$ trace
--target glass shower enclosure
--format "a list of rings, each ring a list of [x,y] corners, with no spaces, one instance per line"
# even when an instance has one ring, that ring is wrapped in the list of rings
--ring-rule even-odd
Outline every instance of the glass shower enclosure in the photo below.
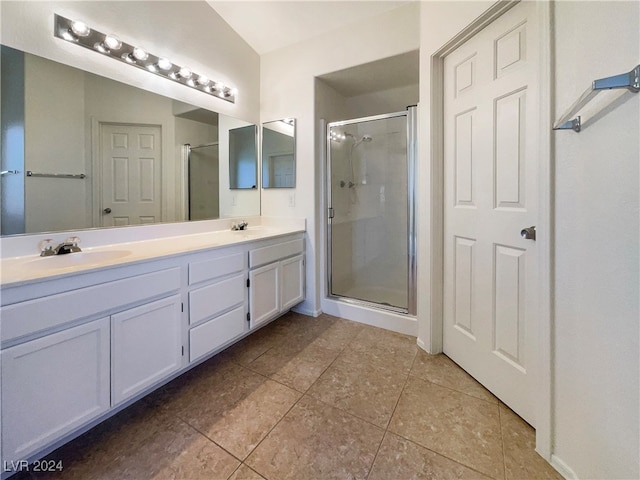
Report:
[[[327,124],[327,219],[328,223],[327,252],[328,291],[330,298],[401,313],[416,314],[415,288],[416,274],[415,249],[415,107],[409,107],[406,111]]]
[[[218,142],[208,144],[193,146],[187,144],[188,178],[187,192],[188,196],[187,207],[187,220],[206,220],[219,218],[219,159]]]

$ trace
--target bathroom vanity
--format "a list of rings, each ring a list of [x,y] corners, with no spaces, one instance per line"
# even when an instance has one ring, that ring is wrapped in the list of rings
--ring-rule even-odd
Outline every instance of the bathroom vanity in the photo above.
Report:
[[[40,257],[33,255],[2,260],[2,300],[0,326],[1,354],[1,445],[5,477],[12,466],[39,458],[145,395],[274,319],[304,299],[304,224],[280,226],[257,225],[242,231],[223,230],[97,247],[62,256]]]

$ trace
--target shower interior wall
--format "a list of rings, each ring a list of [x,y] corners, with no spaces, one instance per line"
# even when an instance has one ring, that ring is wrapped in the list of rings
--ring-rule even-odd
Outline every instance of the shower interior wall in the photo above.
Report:
[[[332,205],[336,213],[332,223],[332,272],[333,292],[359,298],[370,296],[373,289],[382,295],[381,300],[391,304],[405,306],[408,281],[406,270],[407,254],[407,197],[392,196],[385,193],[407,188],[406,133],[381,130],[382,122],[354,124],[340,128],[361,139],[364,134],[373,136],[373,141],[361,143],[350,152],[353,142],[348,138],[335,150],[332,165]],[[415,105],[418,100],[418,84],[347,97],[317,78],[316,83],[316,103],[327,123],[406,110],[407,105]],[[352,176],[349,158],[351,152],[352,158],[354,188],[340,187],[341,180],[348,183]]]

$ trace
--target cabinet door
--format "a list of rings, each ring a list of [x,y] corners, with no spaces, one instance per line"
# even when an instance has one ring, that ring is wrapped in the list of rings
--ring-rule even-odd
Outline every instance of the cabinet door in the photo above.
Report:
[[[4,462],[23,460],[49,444],[107,411],[110,406],[109,350],[110,344],[109,319],[104,318],[6,349],[1,353],[2,391],[2,453]]]
[[[280,262],[281,276],[281,311],[287,310],[304,300],[305,293],[304,282],[305,277],[304,273],[304,257],[300,255]]]
[[[250,327],[253,328],[271,319],[280,312],[279,279],[279,265],[277,262],[254,270],[249,271],[250,287],[249,295],[250,307]]]
[[[113,337],[112,348],[112,404],[116,405],[163,379],[181,367],[182,357],[181,301],[179,294],[117,314],[111,316]]]

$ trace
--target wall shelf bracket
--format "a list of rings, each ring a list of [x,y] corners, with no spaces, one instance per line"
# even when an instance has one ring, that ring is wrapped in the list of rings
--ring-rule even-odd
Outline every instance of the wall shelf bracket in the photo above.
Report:
[[[570,129],[576,132],[581,132],[581,117],[575,115],[603,90],[620,89],[626,89],[634,93],[640,92],[640,64],[633,69],[626,73],[600,79],[594,80],[591,85],[553,126],[553,130],[566,130]]]

